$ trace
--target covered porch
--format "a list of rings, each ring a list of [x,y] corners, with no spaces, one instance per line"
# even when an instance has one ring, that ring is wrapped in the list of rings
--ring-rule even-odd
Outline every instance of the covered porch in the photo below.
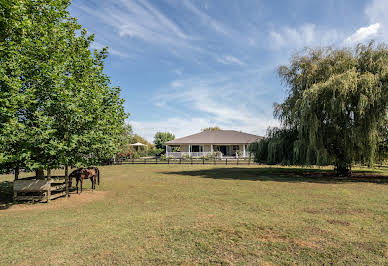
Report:
[[[199,157],[216,156],[221,158],[224,157],[229,157],[242,158],[249,157],[248,144],[189,144],[185,145],[166,145],[166,156],[169,157],[179,158],[186,157]]]

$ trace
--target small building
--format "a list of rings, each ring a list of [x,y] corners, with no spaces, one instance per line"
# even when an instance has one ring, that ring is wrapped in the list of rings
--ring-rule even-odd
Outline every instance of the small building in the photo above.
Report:
[[[215,130],[213,131],[205,131],[181,138],[166,142],[166,156],[172,156],[175,158],[180,158],[184,156],[195,157],[201,157],[210,155],[216,152],[222,156],[245,157],[249,157],[248,148],[249,144],[258,141],[264,137],[233,130]],[[177,152],[172,152],[174,146],[176,150],[180,150]]]

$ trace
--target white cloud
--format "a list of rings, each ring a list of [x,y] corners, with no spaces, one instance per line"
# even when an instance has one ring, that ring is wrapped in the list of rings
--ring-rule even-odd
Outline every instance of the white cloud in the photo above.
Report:
[[[199,9],[189,0],[184,0],[183,2],[186,7],[192,12],[198,16],[203,24],[205,24],[209,26],[214,30],[219,33],[226,34],[224,35],[228,35],[230,34],[229,29],[222,24],[218,21]]]
[[[158,131],[166,131],[173,132],[177,137],[181,137],[198,132],[203,128],[211,126],[219,126],[224,129],[230,129],[241,130],[253,134],[264,135],[266,130],[270,126],[277,126],[278,122],[273,118],[272,111],[272,102],[261,103],[258,107],[257,102],[258,97],[263,97],[271,95],[262,84],[261,77],[269,70],[263,69],[256,69],[251,71],[237,72],[232,72],[227,75],[215,74],[204,77],[196,77],[184,79],[174,80],[166,87],[160,90],[152,101],[159,109],[164,111],[168,110],[171,116],[161,120],[153,121],[133,121],[134,129],[140,134],[152,139],[153,135]]]
[[[370,25],[367,27],[361,27],[353,34],[347,38],[346,38],[344,42],[346,45],[350,45],[360,43],[373,38],[377,35],[380,28],[380,23],[376,23],[371,25]]]
[[[182,68],[179,68],[172,70],[172,72],[179,76],[181,76],[183,73],[183,69]]]
[[[277,49],[300,49],[309,46],[327,46],[332,45],[336,43],[342,38],[342,34],[340,34],[337,30],[333,29],[323,29],[319,28],[314,24],[305,24],[297,28],[289,27],[284,27],[277,31],[271,31],[269,34],[269,47],[276,50]]]
[[[171,81],[171,86],[174,88],[182,87],[183,86],[182,82],[181,82],[177,80],[176,80],[172,82]]]
[[[378,33],[375,37],[375,39],[383,41],[388,41],[388,1],[386,0],[372,0],[367,6],[365,10],[365,13],[369,20],[370,24],[379,24]]]
[[[220,63],[228,65],[241,65],[239,66],[245,65],[245,63],[239,59],[233,56],[227,55],[225,55],[221,57],[216,58],[218,59],[216,60]]]
[[[152,142],[154,137],[155,133],[159,131],[162,132],[169,132],[173,133],[177,137],[181,137],[189,135],[198,132],[202,129],[211,126],[206,119],[195,117],[188,119],[177,117],[173,117],[171,118],[167,118],[162,121],[151,121],[147,122],[141,121],[130,121],[130,123],[133,127],[134,131],[147,139],[147,140]]]
[[[182,48],[197,51],[203,50],[191,42],[198,39],[198,38],[184,32],[178,24],[173,21],[152,5],[145,0],[140,1],[132,0],[119,0],[117,4],[103,7],[97,10],[78,3],[77,8],[93,16],[101,22],[106,25],[113,28],[113,32],[123,39],[127,37],[153,45],[162,46],[167,49],[172,53],[178,53],[177,48]]]

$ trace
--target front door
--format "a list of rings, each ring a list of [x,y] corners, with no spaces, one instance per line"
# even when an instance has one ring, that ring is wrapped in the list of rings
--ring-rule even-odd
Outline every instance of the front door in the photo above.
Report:
[[[226,155],[227,151],[227,146],[219,146],[219,151],[224,155]]]
[[[194,145],[192,147],[192,152],[200,152],[200,146]]]

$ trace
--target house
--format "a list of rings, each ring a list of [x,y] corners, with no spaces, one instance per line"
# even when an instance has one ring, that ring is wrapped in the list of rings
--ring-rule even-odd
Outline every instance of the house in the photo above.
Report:
[[[180,158],[184,156],[195,157],[203,157],[217,152],[222,156],[246,157],[249,156],[248,149],[249,144],[258,141],[264,137],[233,130],[215,130],[213,131],[206,131],[169,141],[165,143],[166,147],[166,156],[172,156],[176,158]],[[179,150],[179,152],[172,152],[175,146],[175,150]]]

